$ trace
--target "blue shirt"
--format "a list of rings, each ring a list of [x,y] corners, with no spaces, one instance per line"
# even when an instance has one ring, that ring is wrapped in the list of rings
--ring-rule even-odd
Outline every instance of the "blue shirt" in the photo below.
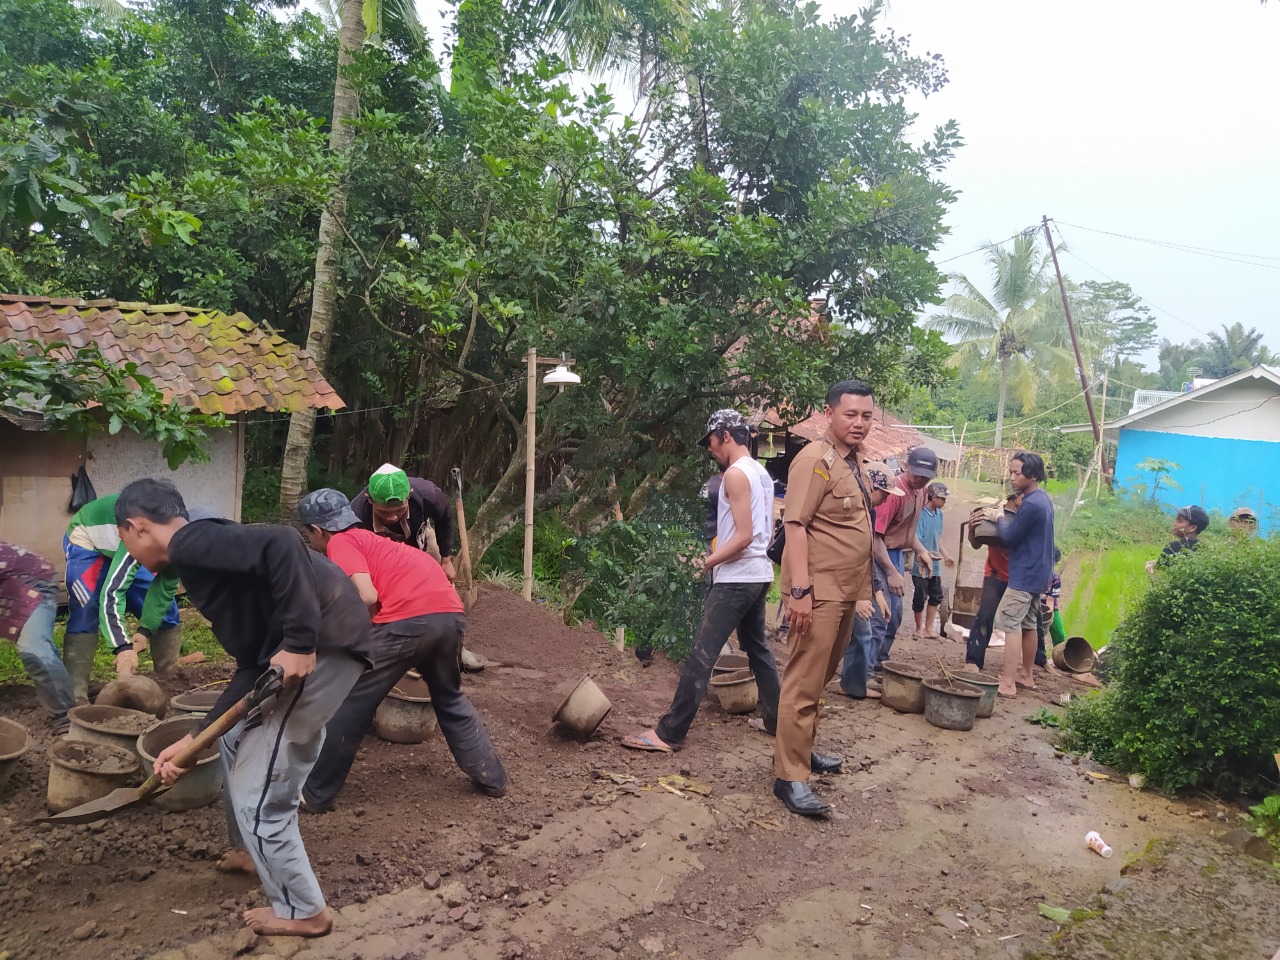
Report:
[[[938,553],[940,542],[943,532],[943,514],[941,510],[933,510],[926,508],[921,511],[917,524],[916,535],[922,545],[932,553]],[[926,572],[925,558],[917,556],[914,575],[922,577],[927,576]],[[932,576],[941,576],[941,560],[933,560],[932,565]]]
[[[1024,497],[1016,514],[1002,517],[996,522],[999,535],[1009,551],[1009,588],[1033,594],[1042,593],[1048,589],[1053,575],[1054,525],[1054,510],[1051,498],[1041,489],[1037,489]]]

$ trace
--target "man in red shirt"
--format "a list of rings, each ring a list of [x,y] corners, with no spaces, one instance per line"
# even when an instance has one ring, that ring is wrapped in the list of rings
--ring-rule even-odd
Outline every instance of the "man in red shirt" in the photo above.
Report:
[[[465,625],[464,605],[439,562],[422,551],[363,529],[345,494],[326,488],[309,493],[298,505],[298,513],[312,547],[328,557],[350,577],[371,612],[376,666],[362,675],[326,727],[324,747],[302,791],[302,807],[313,812],[328,812],[344,783],[361,742],[381,701],[410,668],[417,669],[429,688],[440,729],[459,766],[486,796],[501,797],[507,790],[507,774],[472,703],[462,691],[459,658]]]

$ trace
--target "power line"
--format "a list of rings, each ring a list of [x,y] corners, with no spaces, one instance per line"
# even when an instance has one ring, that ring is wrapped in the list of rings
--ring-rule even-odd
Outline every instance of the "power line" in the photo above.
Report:
[[[980,252],[984,252],[994,246],[998,246],[1011,241],[1024,234],[1029,230],[1035,229],[1034,225],[1018,231],[1003,240],[992,243],[986,243],[974,249],[961,254],[950,257],[944,260],[938,261],[934,266],[939,266]]]
[[[1280,256],[1241,253],[1174,242],[1141,237],[1068,223],[1060,222],[1073,228],[1185,252],[1262,267],[1267,269],[1280,270],[1280,266],[1253,262],[1259,260],[1266,260],[1280,262]]]
[[[1000,430],[1004,431],[1031,422],[1070,404],[1084,396],[1083,389],[1056,406],[1052,407],[1019,421],[1001,424]],[[985,430],[968,431],[966,437],[994,435],[997,428],[993,427]],[[1094,389],[1101,381],[1101,377],[1091,383],[1089,389]]]
[[[1058,222],[1051,220],[1064,247],[1064,253],[1071,256],[1103,277],[1114,282],[1121,282],[1084,259],[1067,246]],[[1208,336],[1207,332],[1185,320],[1168,310],[1158,305],[1134,291],[1136,296],[1151,307],[1179,322],[1203,336]]]
[[[422,398],[374,407],[368,407],[336,411],[323,415],[333,417],[349,416],[404,408],[413,406],[421,402]],[[459,391],[451,396],[458,397],[476,392],[485,392],[497,387],[511,385],[525,382],[527,377],[523,376],[482,386]],[[250,425],[287,421],[291,419],[289,415],[249,419],[245,422]]]

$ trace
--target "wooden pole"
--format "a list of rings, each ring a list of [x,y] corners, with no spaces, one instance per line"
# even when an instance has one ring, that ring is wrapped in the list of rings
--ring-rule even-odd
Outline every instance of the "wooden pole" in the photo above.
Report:
[[[965,436],[967,432],[968,421],[966,420],[962,430],[958,448],[957,460],[954,479],[959,479],[963,460]]]
[[[1056,273],[1067,324],[1072,342],[1081,384],[1094,434],[1096,444],[1101,444],[1101,431],[1098,420],[1095,414],[1089,389],[1089,385],[1069,304],[1064,282],[1046,215],[1042,217],[1042,223]]]
[[[1085,472],[1083,480],[1073,500],[1072,508],[1068,517],[1068,522],[1072,518],[1086,491],[1092,473],[1098,460],[1099,452],[1099,448],[1095,447],[1094,455],[1091,458],[1088,470]],[[1078,464],[1076,464],[1077,472],[1079,469]]]
[[[526,464],[523,573],[523,596],[526,601],[532,601],[533,563],[534,502],[535,497],[536,423],[537,349],[530,347],[527,357]]]
[[[1098,453],[1100,460],[1100,465],[1095,490],[1095,499],[1100,498],[1100,491],[1105,470],[1105,459],[1102,452],[1105,439],[1098,443]],[[1105,429],[1105,420],[1109,375],[1109,371],[1104,371],[1100,417],[1103,428]],[[1109,492],[1112,484],[1108,483]]]
[[[620,626],[615,628],[615,646],[617,650],[621,651],[625,649],[625,627]],[[615,498],[612,503],[613,514],[615,520],[621,522],[624,518],[619,499]],[[611,472],[609,480],[611,489],[616,490],[616,477]]]

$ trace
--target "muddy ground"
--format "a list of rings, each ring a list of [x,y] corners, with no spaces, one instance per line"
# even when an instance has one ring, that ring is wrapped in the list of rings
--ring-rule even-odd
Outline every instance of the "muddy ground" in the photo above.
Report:
[[[1193,859],[1164,858],[1160,882],[1131,885],[1175,919],[1209,902],[1254,904],[1249,922],[1214,937],[1215,949],[1135,946],[1125,957],[1269,957],[1280,943],[1280,920],[1261,904],[1276,903],[1275,869],[1247,861],[1210,837],[1234,824],[1238,811],[1204,800],[1174,803],[1054,750],[1051,732],[1024,722],[1033,711],[1084,688],[1064,678],[1044,677],[1036,693],[1006,703],[969,733],[946,732],[873,703],[827,694],[820,748],[845,756],[847,772],[816,784],[835,810],[825,823],[792,817],[771,797],[770,741],[707,702],[684,751],[673,757],[624,752],[617,739],[654,721],[669,700],[677,670],[663,660],[647,670],[592,630],[571,630],[509,593],[486,587],[472,620],[469,645],[499,662],[466,681],[512,774],[512,791],[499,801],[478,796],[457,770],[440,738],[413,747],[368,739],[336,812],[304,818],[303,832],[322,883],[340,913],[334,935],[315,942],[234,940],[242,908],[262,902],[255,882],[212,870],[225,838],[218,807],[174,815],[142,808],[90,827],[32,827],[43,808],[47,741],[28,687],[0,687],[0,713],[31,725],[39,742],[0,799],[0,948],[11,960],[230,957],[238,947],[260,957],[402,960],[435,955],[448,958],[755,957],[1017,958],[1050,949],[1060,926],[1039,916],[1038,903],[1084,909],[1154,842],[1192,845]],[[551,730],[550,718],[566,687],[589,671],[615,704],[596,738],[583,744]],[[902,660],[960,664],[959,643],[902,639]],[[1084,849],[1084,833],[1099,829],[1117,853],[1108,861]],[[704,782],[711,793],[667,790],[658,779],[671,773]],[[189,667],[173,691],[215,680],[219,667]]]

